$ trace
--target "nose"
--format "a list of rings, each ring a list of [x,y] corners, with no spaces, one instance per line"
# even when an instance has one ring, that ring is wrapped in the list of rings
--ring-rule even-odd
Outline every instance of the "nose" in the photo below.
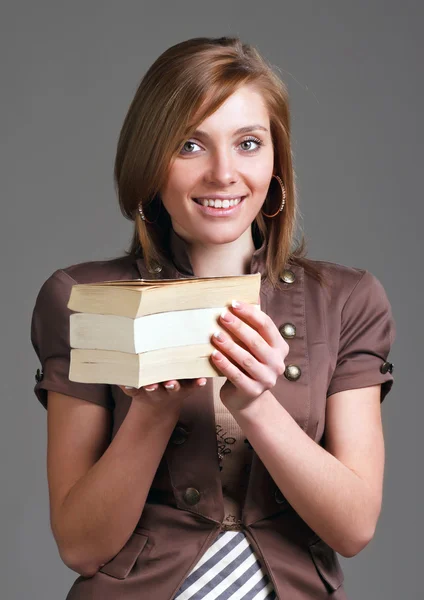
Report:
[[[238,181],[236,158],[230,149],[219,149],[214,152],[210,159],[210,164],[207,173],[206,178],[209,183],[213,183],[220,186],[226,186],[234,183]]]

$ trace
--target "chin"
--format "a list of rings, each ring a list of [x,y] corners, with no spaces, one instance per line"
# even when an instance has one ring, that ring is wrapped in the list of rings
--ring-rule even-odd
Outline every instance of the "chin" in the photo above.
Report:
[[[196,234],[197,239],[203,243],[208,244],[228,244],[236,241],[243,234],[245,230],[237,229],[233,227],[220,231],[209,231],[201,232],[197,231]]]

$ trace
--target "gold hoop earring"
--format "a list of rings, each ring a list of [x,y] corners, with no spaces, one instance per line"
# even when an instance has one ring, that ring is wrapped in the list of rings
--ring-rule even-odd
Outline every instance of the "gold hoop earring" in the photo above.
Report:
[[[282,197],[281,204],[279,208],[274,214],[271,215],[265,214],[261,208],[261,213],[266,217],[271,218],[275,217],[278,213],[282,212],[284,208],[286,200],[286,190],[281,178],[277,175],[272,175],[272,177],[275,177],[279,183],[281,188],[281,193]]]
[[[159,204],[159,211],[157,216],[155,220],[153,221],[148,220],[145,215],[143,211],[142,203],[140,202],[137,209],[140,217],[142,221],[146,222],[144,223],[152,224],[156,222],[159,215],[161,206]]]

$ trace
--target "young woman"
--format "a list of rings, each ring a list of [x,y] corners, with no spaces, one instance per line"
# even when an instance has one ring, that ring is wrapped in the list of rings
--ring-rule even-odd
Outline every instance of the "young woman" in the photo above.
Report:
[[[265,599],[344,599],[343,574],[335,552],[349,558],[362,550],[373,537],[382,502],[384,451],[380,405],[391,388],[393,366],[387,359],[396,332],[390,305],[380,281],[367,270],[306,258],[304,243],[294,243],[297,207],[291,155],[288,101],[285,86],[255,49],[234,38],[195,38],[171,47],[158,58],[143,78],[127,114],[119,140],[115,168],[116,185],[123,214],[136,222],[134,236],[128,255],[113,260],[82,263],[58,270],[42,285],[33,314],[32,341],[41,363],[34,392],[48,412],[48,473],[52,530],[63,562],[80,574],[68,594],[68,600]],[[69,382],[69,293],[74,283],[122,279],[233,275],[256,272],[262,273],[260,311],[236,300],[220,319],[226,334],[210,338],[216,350],[210,358],[223,377],[190,381],[155,382],[141,389]]]

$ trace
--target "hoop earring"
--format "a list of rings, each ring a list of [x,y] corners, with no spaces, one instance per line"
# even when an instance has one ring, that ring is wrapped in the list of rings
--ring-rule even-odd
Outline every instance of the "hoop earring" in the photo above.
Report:
[[[272,175],[272,177],[275,177],[279,183],[281,188],[281,192],[282,198],[281,204],[279,208],[274,214],[271,215],[265,214],[261,208],[261,213],[266,217],[271,218],[275,217],[279,212],[283,211],[285,205],[286,199],[286,190],[281,178],[277,175]]]
[[[140,202],[137,209],[140,217],[142,221],[146,222],[144,223],[152,224],[155,222],[156,222],[160,212],[160,204],[159,207],[159,211],[157,216],[155,220],[153,221],[148,220],[145,215],[143,211],[142,203]]]

